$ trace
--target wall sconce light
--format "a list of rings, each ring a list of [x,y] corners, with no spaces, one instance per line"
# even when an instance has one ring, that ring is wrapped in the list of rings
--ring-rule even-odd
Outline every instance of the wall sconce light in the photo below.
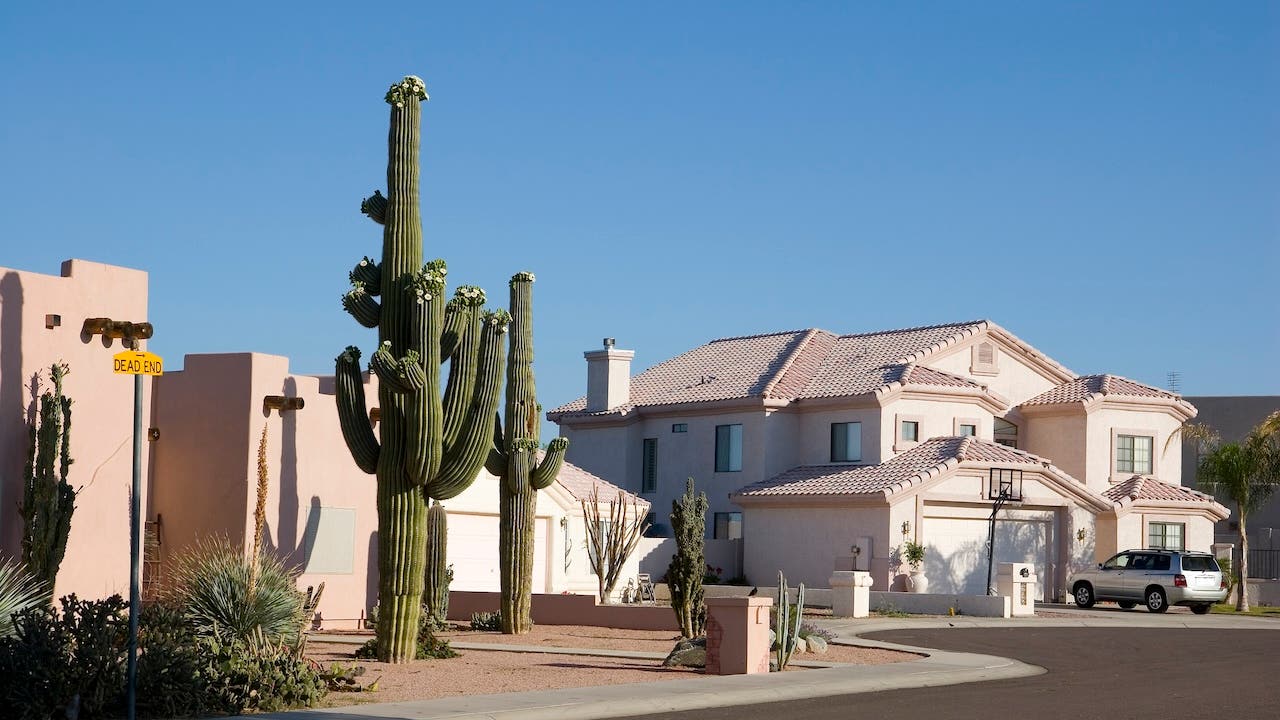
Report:
[[[1087,532],[1085,528],[1079,528],[1076,533],[1076,537],[1079,542],[1084,542],[1087,536]]]
[[[901,533],[905,536],[910,534],[911,530],[911,521],[903,521],[901,528]]]
[[[110,346],[111,340],[117,338],[122,339],[122,345],[129,348],[137,348],[137,340],[145,340],[151,338],[153,334],[153,327],[151,323],[145,322],[136,323],[123,321],[115,321],[109,318],[89,318],[84,321],[82,328],[82,334],[86,339],[95,335],[100,335],[107,341],[105,345]]]
[[[45,325],[47,329],[52,329],[61,325],[61,316],[58,314],[45,314]]]
[[[562,516],[559,521],[560,527],[563,528],[568,528],[568,520],[566,516]]]
[[[380,407],[374,407],[369,410],[369,416],[371,423],[376,424],[380,419]]]
[[[157,441],[160,437],[160,431],[158,427],[150,427],[147,434],[149,440],[153,441]]]
[[[282,412],[304,409],[305,401],[302,397],[291,397],[276,395],[269,395],[263,397],[263,412],[269,414],[272,409]]]

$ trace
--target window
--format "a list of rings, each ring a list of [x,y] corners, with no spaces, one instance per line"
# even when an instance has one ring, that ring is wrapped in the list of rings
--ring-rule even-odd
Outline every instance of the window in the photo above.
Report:
[[[862,460],[861,449],[862,445],[861,436],[861,422],[847,422],[843,423],[831,423],[830,462],[858,462]]]
[[[687,423],[675,423],[672,425],[671,432],[674,433],[687,433],[688,429]]]
[[[713,539],[740,539],[742,536],[742,512],[716,512],[714,516]]]
[[[742,470],[742,425],[737,423],[732,425],[720,425],[716,427],[715,462],[715,472],[738,472]]]
[[[1128,567],[1132,556],[1126,553],[1122,553],[1112,557],[1103,563],[1103,570],[1113,570],[1124,569]]]
[[[1127,473],[1148,475],[1152,473],[1152,458],[1153,438],[1149,436],[1118,435],[1116,445],[1116,471],[1120,473]]]
[[[1181,523],[1151,522],[1148,525],[1148,547],[1155,549],[1184,550],[1185,525]]]
[[[1018,448],[1018,427],[1014,424],[1002,418],[995,418],[993,436],[996,443],[1014,448]]]
[[[595,570],[597,563],[597,558],[596,549],[588,536],[585,542],[588,559],[588,567],[592,574],[596,574]],[[611,523],[607,521],[601,520],[597,526],[601,545],[606,548],[608,547]]]
[[[641,493],[654,493],[656,489],[656,438],[647,438],[643,440]]]
[[[965,437],[972,437],[976,436],[976,424],[962,423],[958,425],[959,430],[958,435]]]
[[[919,421],[902,421],[900,424],[900,440],[906,442],[918,442],[919,436]]]

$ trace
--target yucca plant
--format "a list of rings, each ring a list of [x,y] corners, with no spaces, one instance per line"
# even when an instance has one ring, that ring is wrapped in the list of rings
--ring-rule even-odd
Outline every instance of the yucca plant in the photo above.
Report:
[[[254,562],[223,537],[200,542],[177,559],[172,575],[173,584],[168,598],[177,604],[201,636],[215,636],[224,641],[234,638],[246,640],[260,632],[271,641],[296,642],[304,613],[304,597],[296,588],[296,573],[270,554],[263,554]]]
[[[0,564],[0,638],[12,636],[14,632],[13,616],[25,610],[43,603],[47,594],[38,579],[16,561],[7,560]]]

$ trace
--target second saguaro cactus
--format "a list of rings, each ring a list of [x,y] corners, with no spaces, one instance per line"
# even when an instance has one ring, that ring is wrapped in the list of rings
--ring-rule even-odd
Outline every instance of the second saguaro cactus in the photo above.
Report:
[[[537,492],[555,482],[569,442],[562,437],[552,440],[542,458],[538,457],[541,407],[537,402],[533,375],[532,296],[533,273],[520,272],[510,280],[510,307],[511,323],[505,396],[505,422],[497,422],[493,446],[485,467],[500,480],[500,522],[499,555],[501,597],[500,608],[502,631],[508,634],[524,634],[531,629],[531,600],[535,537],[534,526]]]
[[[489,454],[505,352],[503,337],[508,325],[507,312],[483,313],[484,292],[464,285],[447,304],[444,299],[446,267],[442,259],[423,264],[419,187],[420,103],[428,98],[422,80],[410,75],[389,89],[384,99],[390,106],[386,197],[377,192],[362,203],[361,210],[384,228],[381,262],[363,258],[350,273],[352,288],[343,298],[343,306],[362,326],[378,329],[379,345],[368,365],[377,376],[380,413],[376,437],[367,412],[358,349],[350,346],[336,360],[335,393],[343,436],[359,468],[377,476],[379,579],[378,657],[382,661],[407,662],[414,658],[425,582],[427,498],[451,498],[472,483]],[[440,393],[441,363],[450,360],[448,386]]]

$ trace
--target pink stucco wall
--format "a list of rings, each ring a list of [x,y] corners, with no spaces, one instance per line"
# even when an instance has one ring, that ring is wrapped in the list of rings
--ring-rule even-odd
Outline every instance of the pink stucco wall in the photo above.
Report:
[[[152,513],[162,519],[165,561],[169,561],[200,538],[219,533],[237,543],[251,544],[256,491],[258,444],[264,425],[267,429],[269,483],[265,545],[303,572],[298,586],[327,585],[319,610],[327,627],[353,627],[376,599],[376,496],[373,477],[358,471],[340,434],[331,379],[290,374],[286,357],[253,353],[187,355],[182,372],[167,373],[157,384],[154,414],[161,436],[154,444]],[[270,394],[303,399],[302,410],[264,411],[263,399]],[[316,541],[334,540],[340,534],[340,552],[322,558],[313,556]],[[376,404],[372,386],[368,405]]]
[[[8,556],[20,554],[21,521],[17,507],[22,495],[22,470],[28,446],[27,415],[31,408],[30,380],[37,373],[47,382],[49,365],[63,361],[71,368],[63,387],[74,403],[72,409],[70,482],[78,491],[68,546],[55,589],[56,597],[69,593],[95,598],[117,593],[127,596],[129,585],[129,524],[127,511],[132,471],[133,377],[113,374],[111,356],[123,350],[118,340],[106,347],[101,337],[81,338],[83,320],[99,316],[131,322],[147,321],[148,278],[146,272],[79,260],[65,261],[58,276],[0,268],[0,550]],[[60,325],[46,328],[46,315],[60,315]],[[148,399],[144,396],[144,428],[148,426]],[[144,394],[151,383],[144,382]]]

